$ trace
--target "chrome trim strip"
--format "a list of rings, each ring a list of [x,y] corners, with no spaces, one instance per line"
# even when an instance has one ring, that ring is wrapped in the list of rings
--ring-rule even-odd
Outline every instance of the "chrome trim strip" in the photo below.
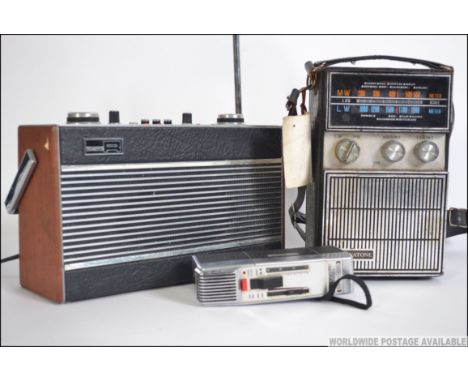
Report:
[[[118,183],[136,181],[158,180],[171,179],[203,178],[212,177],[224,177],[252,175],[277,174],[281,175],[281,169],[279,168],[274,171],[263,171],[259,173],[251,172],[222,173],[208,174],[193,174],[195,175],[185,174],[173,176],[143,177],[125,177],[125,175],[132,175],[130,174],[120,174],[120,178],[105,179],[101,179],[93,180],[88,178],[83,180],[62,180],[63,185],[77,184],[102,183]],[[262,177],[262,179],[267,177]]]
[[[61,167],[63,172],[90,171],[115,170],[143,169],[166,168],[198,167],[222,166],[237,165],[264,164],[282,163],[282,158],[276,158],[272,159],[255,159],[231,160],[209,161],[198,161],[176,162],[163,162],[149,163],[127,164],[121,164],[85,165],[64,165]]]
[[[118,172],[109,172],[106,170],[99,171],[95,173],[86,173],[82,174],[74,172],[61,173],[61,178],[65,179],[81,177],[96,177],[136,175],[143,175],[148,174],[153,175],[162,174],[162,175],[170,173],[171,174],[175,173],[175,174],[191,172],[204,173],[223,171],[251,170],[255,173],[267,169],[276,169],[281,168],[281,163],[274,163],[270,164],[261,164],[250,166],[222,167],[217,168],[213,167],[191,168],[171,169],[155,171],[148,170],[140,171],[135,171],[125,172],[130,170],[129,169],[125,169]]]
[[[262,237],[254,238],[250,240],[246,240],[228,243],[209,245],[193,248],[182,249],[155,253],[149,253],[130,256],[119,257],[107,259],[95,260],[65,264],[65,271],[108,265],[137,261],[168,257],[201,252],[240,247],[259,244],[270,243],[273,241],[281,241],[281,236],[271,236],[269,237]]]

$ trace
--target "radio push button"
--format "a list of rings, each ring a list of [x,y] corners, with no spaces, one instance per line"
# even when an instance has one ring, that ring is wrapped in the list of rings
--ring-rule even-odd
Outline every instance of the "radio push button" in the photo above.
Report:
[[[356,142],[352,140],[345,139],[337,143],[335,149],[335,154],[338,159],[342,162],[347,164],[354,162],[359,156],[360,152],[360,148]]]
[[[248,291],[249,289],[248,280],[246,279],[241,279],[240,282],[240,287],[241,291]]]
[[[120,118],[119,111],[109,111],[109,124],[119,124],[120,122]]]
[[[192,113],[183,113],[182,116],[182,124],[192,124]]]
[[[405,155],[405,148],[400,142],[391,140],[385,143],[381,148],[381,153],[385,160],[386,160],[393,163],[400,161]]]
[[[414,149],[415,154],[419,160],[425,163],[431,162],[437,159],[439,155],[439,149],[437,145],[433,142],[429,141],[423,141],[416,145]]]

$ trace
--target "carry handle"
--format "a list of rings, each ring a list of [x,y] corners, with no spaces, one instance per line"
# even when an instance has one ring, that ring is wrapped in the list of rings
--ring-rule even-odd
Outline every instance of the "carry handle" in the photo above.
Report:
[[[348,62],[353,64],[358,61],[373,60],[387,60],[405,62],[422,65],[432,69],[436,69],[448,71],[453,73],[453,67],[439,63],[420,59],[386,55],[369,55],[367,56],[359,56],[319,61],[313,63],[309,61],[305,65],[307,72],[310,73],[315,70],[320,69],[341,63],[345,63]]]
[[[27,149],[19,165],[18,170],[11,187],[6,198],[5,203],[6,209],[9,214],[17,214],[19,205],[22,197],[28,185],[30,179],[34,171],[37,164],[37,160],[32,149]]]

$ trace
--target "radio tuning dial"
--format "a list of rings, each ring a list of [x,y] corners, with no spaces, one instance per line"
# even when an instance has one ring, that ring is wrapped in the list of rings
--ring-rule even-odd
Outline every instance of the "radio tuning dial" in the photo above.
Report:
[[[439,155],[439,149],[437,145],[433,142],[429,141],[425,141],[421,142],[415,146],[414,151],[419,160],[420,160],[425,163],[431,162],[437,159]]]
[[[352,140],[345,139],[338,142],[335,148],[335,154],[338,159],[342,162],[347,164],[355,161],[359,156],[360,152],[360,148],[356,142]]]
[[[381,152],[384,159],[390,162],[394,163],[400,161],[405,155],[405,149],[403,145],[399,142],[397,141],[390,141],[386,143],[381,147]]]

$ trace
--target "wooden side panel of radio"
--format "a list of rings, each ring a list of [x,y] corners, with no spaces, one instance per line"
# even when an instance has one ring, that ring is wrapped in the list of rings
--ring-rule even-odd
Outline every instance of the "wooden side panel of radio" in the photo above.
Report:
[[[58,129],[57,125],[44,125],[40,126],[20,126],[18,139],[19,145],[19,159],[20,161],[26,149],[33,149],[38,163],[19,206],[20,258],[20,281],[22,286],[56,302],[64,302],[63,273],[61,250],[60,195],[59,180],[59,150]]]

